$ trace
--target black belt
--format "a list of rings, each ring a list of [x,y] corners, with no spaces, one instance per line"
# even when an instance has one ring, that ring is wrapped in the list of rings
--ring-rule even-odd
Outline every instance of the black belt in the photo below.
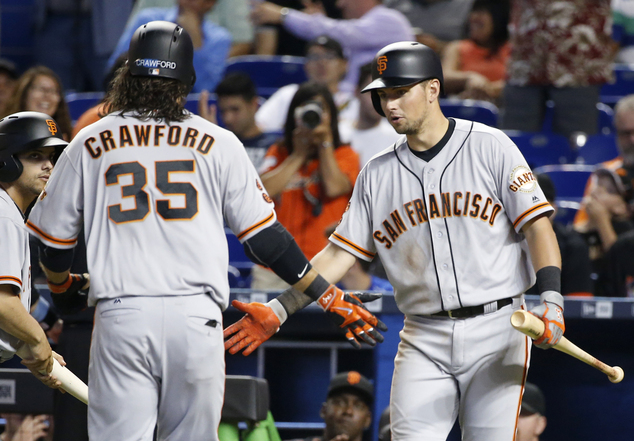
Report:
[[[489,311],[485,311],[485,305],[479,305],[473,306],[465,307],[449,311],[442,311],[432,314],[432,316],[437,316],[455,318],[461,318],[459,319],[469,318],[481,315]],[[497,301],[497,309],[492,309],[491,312],[498,310],[508,305],[512,304],[513,298],[505,298]]]

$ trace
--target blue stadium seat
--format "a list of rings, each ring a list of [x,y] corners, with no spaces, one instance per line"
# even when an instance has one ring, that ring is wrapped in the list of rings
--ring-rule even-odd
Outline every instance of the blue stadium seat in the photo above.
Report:
[[[304,71],[304,57],[288,56],[248,55],[229,58],[226,68],[226,73],[239,71],[247,73],[255,83],[259,96],[268,97],[278,89],[283,86],[290,84],[297,84],[306,81],[306,75]]]
[[[634,65],[622,64],[614,64],[614,73],[615,79],[614,83],[608,83],[602,86],[599,99],[599,101],[613,107],[621,97],[634,93]]]
[[[599,113],[598,120],[598,134],[608,135],[614,131],[613,118],[614,120],[614,112],[612,108],[608,105],[603,103],[597,103],[597,108]]]
[[[613,159],[619,155],[619,152],[616,143],[615,135],[604,135],[600,134],[588,137],[583,144],[579,146],[577,153],[577,163],[586,164],[598,164]]]
[[[535,168],[533,171],[535,174],[544,173],[548,175],[552,180],[556,190],[556,201],[562,200],[576,202],[580,202],[583,196],[587,181],[590,175],[596,167],[594,165],[572,164],[562,164],[558,165],[547,165]]]
[[[70,93],[65,96],[66,102],[67,102],[72,123],[74,125],[78,118],[86,111],[99,103],[104,96],[104,92],[84,92],[80,93]]]
[[[445,116],[459,118],[479,122],[492,127],[497,127],[498,119],[498,108],[493,104],[486,101],[452,99],[440,99],[439,103]]]
[[[524,156],[531,168],[537,167],[549,164],[565,164],[573,161],[574,155],[567,138],[561,135],[550,133],[537,133],[508,130],[504,131],[518,147]]]

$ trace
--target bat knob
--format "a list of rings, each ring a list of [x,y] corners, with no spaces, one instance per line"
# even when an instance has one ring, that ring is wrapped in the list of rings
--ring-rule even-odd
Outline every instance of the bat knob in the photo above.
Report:
[[[622,368],[618,366],[613,366],[614,373],[608,377],[611,382],[613,383],[617,383],[621,382],[624,377],[624,372]]]

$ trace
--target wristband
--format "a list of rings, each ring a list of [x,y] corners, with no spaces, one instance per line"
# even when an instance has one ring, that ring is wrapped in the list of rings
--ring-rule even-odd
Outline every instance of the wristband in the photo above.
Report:
[[[537,283],[538,290],[540,294],[544,293],[548,291],[553,291],[557,293],[561,293],[561,269],[555,266],[546,266],[537,271],[536,275]]]
[[[321,275],[317,275],[317,276],[306,289],[304,293],[314,300],[318,300],[328,289],[332,285],[326,281]]]
[[[288,315],[285,309],[281,303],[275,298],[274,298],[266,304],[268,306],[272,309],[278,319],[280,323],[280,326],[285,322],[288,317]]]

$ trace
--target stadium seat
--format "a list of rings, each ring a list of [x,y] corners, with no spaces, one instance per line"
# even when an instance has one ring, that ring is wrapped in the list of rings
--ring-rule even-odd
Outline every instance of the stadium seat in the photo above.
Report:
[[[518,147],[526,159],[530,167],[533,168],[549,164],[563,164],[572,162],[574,155],[567,138],[561,135],[550,133],[538,133],[507,130],[505,132]]]
[[[582,137],[577,150],[577,158],[576,162],[582,164],[598,164],[615,158],[620,155],[616,143],[615,135],[604,135],[600,134],[587,137],[585,139]]]
[[[615,79],[614,83],[608,83],[602,86],[600,93],[599,101],[613,107],[619,99],[627,95],[634,93],[634,65],[622,64],[614,64],[614,75]]]
[[[255,83],[259,96],[270,97],[276,90],[285,85],[302,83],[307,79],[304,70],[304,57],[288,56],[247,55],[229,58],[226,68],[226,73],[241,71],[247,73]]]
[[[608,135],[614,131],[614,127],[613,123],[614,113],[613,109],[609,105],[602,103],[597,103],[597,108],[599,113],[598,120],[598,134]]]
[[[552,180],[556,190],[556,201],[562,201],[581,202],[583,195],[589,175],[597,168],[593,165],[573,164],[562,164],[558,165],[546,165],[533,169],[534,174],[544,173],[548,175]]]
[[[70,93],[65,96],[66,101],[68,105],[70,115],[73,126],[79,117],[86,111],[96,105],[104,96],[104,92],[83,92],[81,93]]]
[[[498,119],[498,108],[493,104],[486,101],[453,99],[440,99],[440,106],[445,116],[452,117],[474,121],[482,123],[492,127],[497,127]]]
[[[248,288],[250,285],[250,276],[251,270],[254,265],[252,261],[245,254],[243,246],[239,240],[229,228],[225,228],[225,232],[229,250],[229,277],[230,287],[235,288]]]

